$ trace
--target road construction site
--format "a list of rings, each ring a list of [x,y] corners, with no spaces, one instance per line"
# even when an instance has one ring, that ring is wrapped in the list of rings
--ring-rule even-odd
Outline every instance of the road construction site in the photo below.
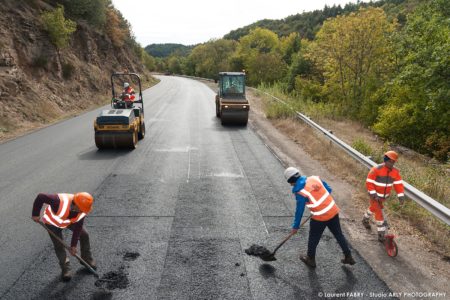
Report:
[[[276,252],[277,261],[265,262],[244,252],[253,244],[260,244],[272,250],[289,234],[296,203],[283,176],[284,166],[251,127],[223,126],[215,115],[214,92],[202,83],[190,79],[161,76],[159,84],[144,92],[146,137],[138,143],[136,150],[122,149],[98,150],[94,143],[92,123],[102,108],[59,123],[0,145],[2,163],[0,168],[2,199],[0,206],[0,249],[1,255],[0,299],[322,299],[332,294],[351,293],[362,300],[371,294],[386,295],[383,299],[397,298],[353,247],[356,266],[341,265],[342,252],[330,232],[326,230],[317,250],[317,269],[311,270],[299,260],[299,255],[307,252],[308,222]],[[90,235],[92,251],[97,262],[100,278],[112,280],[100,282],[71,256],[71,263],[75,273],[70,283],[60,282],[60,271],[48,234],[30,219],[32,201],[38,192],[74,192],[82,190],[90,192],[95,198],[94,210],[83,223]],[[310,173],[317,170],[300,170]]]

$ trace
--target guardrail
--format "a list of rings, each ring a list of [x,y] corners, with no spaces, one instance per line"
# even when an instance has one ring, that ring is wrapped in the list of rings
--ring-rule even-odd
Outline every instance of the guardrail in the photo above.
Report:
[[[297,111],[284,101],[259,89],[251,88],[266,95],[287,106],[296,113],[297,117],[302,120],[310,126],[321,132],[334,143],[342,148],[349,155],[370,169],[372,167],[378,164],[351,147],[341,140],[336,137],[336,136],[313,121],[305,115]],[[450,209],[435,200],[406,182],[403,180],[406,195],[448,225],[450,225]]]
[[[294,108],[284,101],[268,93],[252,87],[246,87],[248,88],[264,94],[287,106],[296,113],[297,117],[305,122],[305,123],[314,128],[322,133],[334,143],[342,148],[346,153],[369,169],[378,164],[366,156],[357,151],[335,136],[334,134],[320,126],[305,115],[295,110]],[[403,180],[406,195],[438,218],[448,225],[450,225],[450,209],[440,203],[416,188],[404,181]],[[199,80],[214,81],[210,79],[183,75],[182,77],[191,78]]]

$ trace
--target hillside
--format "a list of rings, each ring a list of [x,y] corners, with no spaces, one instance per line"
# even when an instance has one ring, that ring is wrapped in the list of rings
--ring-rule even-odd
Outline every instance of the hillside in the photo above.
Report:
[[[258,27],[268,29],[274,32],[279,36],[288,36],[290,33],[297,32],[301,38],[305,38],[310,40],[314,39],[315,35],[323,23],[327,19],[357,11],[363,7],[380,7],[384,9],[389,16],[399,19],[400,23],[405,20],[405,15],[419,4],[420,0],[380,0],[378,1],[367,1],[356,3],[349,3],[342,7],[340,5],[326,6],[320,10],[315,10],[311,12],[305,12],[293,15],[280,20],[264,19],[240,28],[233,30],[224,36],[224,39],[238,40],[242,37],[249,34],[251,30]]]
[[[145,71],[142,63],[134,51],[127,46],[119,47],[114,45],[107,35],[83,21],[77,21],[76,30],[71,37],[68,46],[58,52],[50,40],[48,32],[44,30],[40,15],[46,11],[50,11],[56,7],[44,1],[14,1],[6,0],[0,7],[0,141],[31,129],[44,125],[107,102],[110,91],[109,77],[112,72],[126,70],[141,74],[144,80],[151,80],[150,74]]]
[[[194,47],[195,46],[187,46],[180,44],[166,43],[164,44],[151,44],[145,47],[145,51],[155,58],[162,58],[167,57],[173,54],[179,55],[182,56],[187,56]]]

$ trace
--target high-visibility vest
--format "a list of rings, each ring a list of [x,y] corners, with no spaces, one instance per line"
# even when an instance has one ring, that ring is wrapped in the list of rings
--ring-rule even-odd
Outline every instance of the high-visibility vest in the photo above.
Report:
[[[308,203],[306,205],[310,210],[312,215],[312,219],[319,221],[327,221],[333,218],[339,213],[339,209],[335,202],[333,198],[323,184],[321,180],[318,176],[311,176],[306,179],[306,183],[303,189],[299,191],[299,194],[309,199]]]
[[[368,192],[371,196],[377,196],[383,199],[388,198],[393,186],[396,191],[398,197],[404,196],[404,188],[402,179],[399,172],[396,168],[388,169],[384,164],[380,164],[380,165],[373,167],[368,174],[366,181],[366,185]]]
[[[53,212],[50,205],[46,208],[43,217],[44,223],[52,225],[59,228],[65,228],[72,224],[78,222],[87,215],[81,212],[74,218],[68,218],[70,211],[70,209],[74,196],[75,195],[71,194],[62,193],[57,195],[60,201],[59,207],[56,213]]]

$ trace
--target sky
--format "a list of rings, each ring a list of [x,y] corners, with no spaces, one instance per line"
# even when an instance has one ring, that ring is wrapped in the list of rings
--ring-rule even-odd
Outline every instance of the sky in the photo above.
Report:
[[[323,8],[326,5],[331,6],[340,4],[342,6],[350,2],[355,4],[356,0],[226,0],[222,1],[206,0],[112,0],[114,5],[130,23],[136,40],[144,47],[150,44],[173,43],[188,45],[193,45],[206,42],[212,39],[219,39],[231,31],[263,19],[283,19],[291,15]]]

